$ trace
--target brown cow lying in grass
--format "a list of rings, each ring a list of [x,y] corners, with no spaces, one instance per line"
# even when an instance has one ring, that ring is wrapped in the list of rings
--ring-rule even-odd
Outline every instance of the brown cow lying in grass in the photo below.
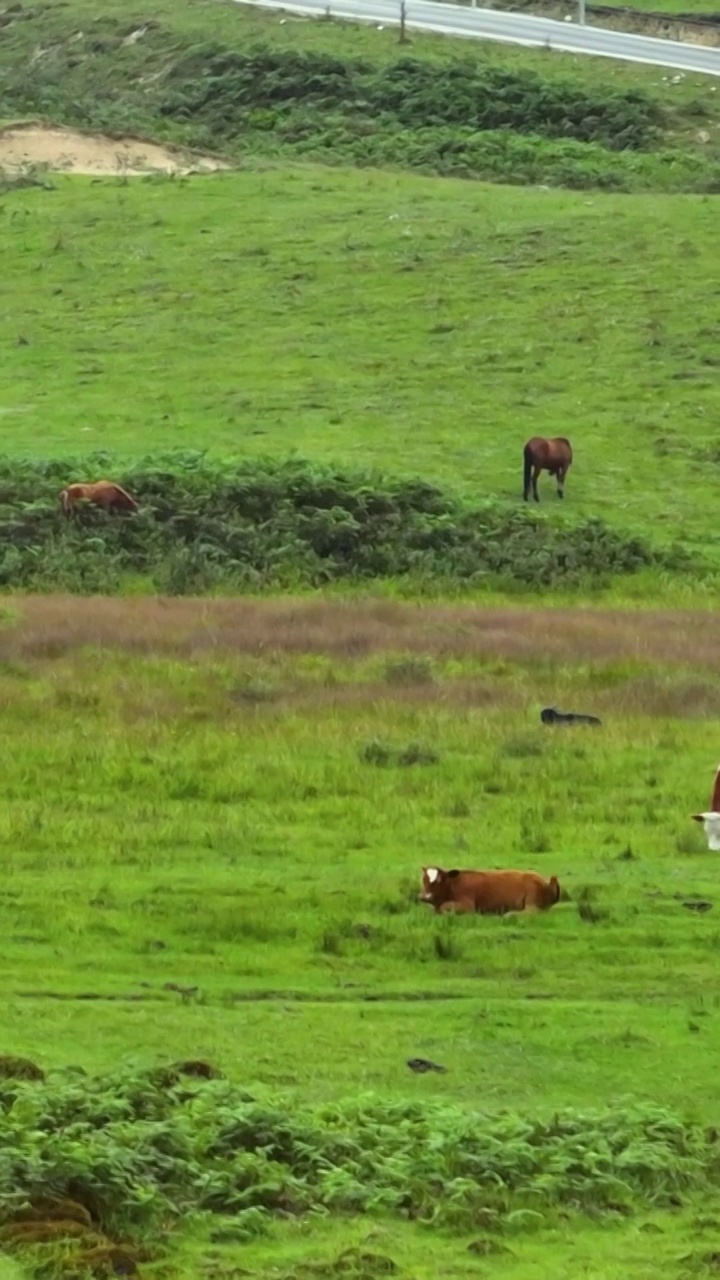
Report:
[[[509,870],[476,871],[446,870],[436,867],[422,867],[422,891],[418,900],[432,904],[437,913],[458,912],[473,912],[487,914],[504,914],[510,911],[535,911],[548,909],[559,901],[561,892],[558,880],[555,876],[546,881],[538,873]]]

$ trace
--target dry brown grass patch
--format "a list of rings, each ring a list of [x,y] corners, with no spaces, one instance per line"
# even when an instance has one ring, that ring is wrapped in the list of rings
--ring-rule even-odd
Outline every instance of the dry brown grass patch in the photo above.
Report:
[[[507,660],[523,663],[549,660],[567,664],[630,661],[720,671],[720,646],[716,614],[710,611],[639,611],[615,609],[502,607],[423,605],[386,601],[153,599],[89,598],[58,595],[14,598],[10,606],[17,616],[0,627],[0,660],[10,663],[19,659],[56,659],[88,647],[132,653],[194,659],[207,655],[315,654],[340,659],[357,659],[379,654],[420,654],[439,659]]]
[[[620,703],[624,714],[640,713],[675,718],[720,717],[720,684],[697,678],[675,678],[670,681],[660,676],[649,675],[630,678],[612,690],[605,690],[593,700],[597,710],[610,712]]]

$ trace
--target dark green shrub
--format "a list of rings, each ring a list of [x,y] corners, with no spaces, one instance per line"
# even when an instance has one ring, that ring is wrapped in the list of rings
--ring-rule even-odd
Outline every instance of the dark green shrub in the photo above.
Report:
[[[205,120],[218,134],[237,132],[253,118],[257,128],[278,124],[291,108],[302,106],[364,119],[380,119],[414,131],[430,126],[459,126],[474,131],[509,130],[546,136],[598,142],[613,150],[640,149],[653,143],[664,118],[658,104],[641,91],[594,90],[560,79],[546,79],[531,71],[506,69],[462,57],[439,63],[406,57],[378,69],[365,60],[336,58],[323,53],[264,48],[249,52],[197,51],[175,65],[166,98],[159,104],[159,114],[182,120]],[[257,124],[257,108],[267,112]]]
[[[375,472],[351,473],[301,462],[248,461],[233,465],[210,462],[201,453],[182,453],[147,459],[123,474],[104,453],[80,460],[26,462],[0,457],[0,587],[111,593],[120,589],[123,574],[146,574],[160,594],[196,594],[214,590],[271,589],[336,582],[396,578],[438,583],[553,586],[605,582],[611,575],[631,573],[647,565],[686,565],[679,553],[655,552],[644,540],[625,536],[597,520],[561,525],[521,506],[487,503],[477,510],[423,481],[387,477]],[[139,499],[141,510],[129,518],[110,516],[88,505],[68,521],[61,513],[56,500],[60,486],[80,476],[110,471]],[[405,678],[409,672],[403,667],[389,679]]]
[[[469,1232],[483,1226],[497,1234],[514,1229],[521,1218],[524,1230],[556,1222],[555,1213],[628,1214],[669,1203],[685,1190],[704,1192],[718,1181],[717,1132],[684,1122],[655,1104],[615,1105],[592,1111],[565,1110],[543,1119],[509,1113],[491,1114],[434,1101],[362,1098],[313,1108],[271,1099],[257,1099],[226,1081],[154,1070],[95,1078],[67,1072],[44,1081],[0,1080],[0,1196],[5,1224],[29,1197],[51,1195],[87,1209],[98,1229],[151,1239],[194,1210],[230,1217],[245,1237],[268,1229],[274,1217],[303,1214],[312,1209],[335,1213],[350,1211],[398,1217]],[[457,955],[449,932],[435,935],[433,954],[449,961]]]

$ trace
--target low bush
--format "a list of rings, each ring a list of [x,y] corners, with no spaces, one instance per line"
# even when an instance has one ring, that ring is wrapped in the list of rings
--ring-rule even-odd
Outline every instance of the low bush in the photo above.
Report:
[[[309,1211],[389,1214],[467,1232],[490,1222],[496,1233],[542,1225],[558,1210],[617,1214],[677,1202],[677,1193],[716,1181],[718,1172],[717,1133],[684,1122],[655,1105],[616,1106],[587,1112],[565,1111],[545,1120],[509,1113],[489,1115],[427,1100],[390,1102],[369,1096],[312,1109],[270,1098],[257,1098],[223,1080],[153,1071],[93,1078],[68,1072],[41,1083],[0,1081],[0,1193],[3,1223],[17,1221],[23,1205],[44,1196],[74,1205],[79,1228],[151,1239],[153,1231],[196,1211],[233,1216],[233,1228],[249,1236],[268,1230],[274,1218]],[[13,1231],[3,1227],[4,1247],[12,1247]]]
[[[264,48],[247,53],[208,49],[197,50],[173,67],[168,93],[159,106],[160,114],[180,119],[202,120],[216,133],[235,133],[246,125],[248,112],[263,112],[265,126],[278,124],[289,108],[304,104],[365,119],[378,119],[413,131],[428,126],[446,125],[478,131],[502,129],[601,144],[613,150],[640,149],[654,142],[664,118],[658,104],[641,91],[591,90],[567,80],[546,79],[529,70],[510,69],[460,57],[438,64],[407,56],[380,68],[365,60],[337,58],[323,53]]]
[[[209,462],[200,452],[149,458],[120,475],[104,453],[80,460],[23,462],[0,456],[0,587],[42,591],[50,589],[111,594],[120,589],[124,574],[145,575],[161,595],[202,594],[212,590],[271,589],[396,578],[423,584],[513,587],[599,584],[650,565],[687,566],[681,553],[659,552],[644,541],[615,531],[597,519],[559,523],[521,505],[490,502],[471,508],[450,493],[419,480],[340,471],[303,462],[250,461],[237,464]],[[58,488],[78,478],[111,472],[140,501],[141,511],[129,517],[111,516],[88,504],[67,520],[57,502]]]
[[[405,129],[380,119],[373,121],[343,118],[331,113],[321,120],[305,109],[288,114],[268,131],[250,119],[246,139],[254,152],[269,156],[296,155],[322,162],[360,167],[390,167],[449,177],[494,181],[517,185],[549,184],[573,190],[600,189],[611,191],[674,190],[709,192],[720,191],[720,163],[687,148],[644,151],[612,151],[597,142],[582,142],[572,138],[550,138],[527,132],[519,133],[508,130],[477,131],[464,126],[438,125]]]

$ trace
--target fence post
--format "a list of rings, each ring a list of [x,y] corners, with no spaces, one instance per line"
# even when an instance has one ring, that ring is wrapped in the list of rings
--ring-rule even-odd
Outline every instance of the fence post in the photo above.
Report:
[[[406,33],[406,0],[400,0],[400,26],[399,43],[403,44],[407,42]]]

